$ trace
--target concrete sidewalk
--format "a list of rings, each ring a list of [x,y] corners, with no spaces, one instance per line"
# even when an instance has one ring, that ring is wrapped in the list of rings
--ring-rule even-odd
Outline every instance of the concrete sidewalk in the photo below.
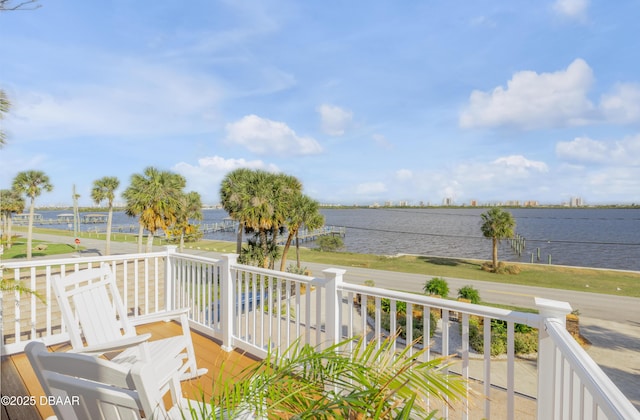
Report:
[[[606,295],[604,299],[589,302],[589,316],[580,316],[580,333],[591,343],[585,350],[630,401],[640,410],[640,298],[620,298]],[[345,280],[360,283],[360,277],[374,279],[377,286],[382,287],[392,279],[396,289],[401,285],[409,291],[415,291],[415,282],[419,281],[419,287],[423,287],[424,275],[419,275],[371,270],[366,270],[350,267],[340,267],[348,270]],[[81,246],[86,249],[77,253],[40,258],[65,258],[71,256],[79,256],[104,255],[105,241],[97,239],[81,238]],[[550,289],[538,290],[526,286],[508,285],[514,295],[531,296],[532,293],[542,297],[546,294],[557,295],[558,291]],[[111,254],[138,253],[138,248],[136,243],[111,242]],[[52,242],[74,244],[74,237],[43,234],[34,234],[34,239]],[[186,247],[184,252],[215,258],[219,257],[219,253]],[[314,275],[322,277],[321,270],[329,267],[319,264],[304,264],[311,268]],[[571,291],[566,298],[574,305],[578,296]],[[612,311],[620,311],[622,306],[625,317],[611,316]],[[158,251],[164,248],[156,245],[153,251]],[[596,318],[596,314],[603,314],[604,319]],[[535,389],[535,384],[531,383],[529,389]],[[460,280],[465,283],[473,283],[468,280]],[[620,323],[611,319],[620,319]],[[348,278],[349,274],[355,278]]]

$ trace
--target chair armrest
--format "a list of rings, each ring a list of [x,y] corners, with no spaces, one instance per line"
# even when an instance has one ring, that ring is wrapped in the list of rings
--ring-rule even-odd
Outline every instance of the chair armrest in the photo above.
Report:
[[[154,322],[167,321],[180,318],[182,316],[187,314],[190,308],[184,308],[168,311],[158,312],[140,316],[128,318],[128,321],[134,326],[146,324]]]
[[[151,336],[150,332],[145,334],[138,335],[131,337],[129,337],[98,345],[88,346],[78,349],[69,350],[68,352],[100,355],[108,352],[120,350],[132,347],[147,341]]]

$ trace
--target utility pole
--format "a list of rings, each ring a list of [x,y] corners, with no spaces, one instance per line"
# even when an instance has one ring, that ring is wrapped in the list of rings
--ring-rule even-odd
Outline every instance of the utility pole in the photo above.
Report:
[[[76,193],[76,187],[73,183],[73,191],[72,195],[73,201],[74,228],[75,248],[77,252],[78,249],[79,237],[79,222],[78,203],[78,199],[80,195]]]

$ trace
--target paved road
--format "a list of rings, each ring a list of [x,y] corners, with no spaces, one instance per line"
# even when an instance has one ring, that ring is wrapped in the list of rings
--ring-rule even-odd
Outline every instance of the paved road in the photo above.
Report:
[[[446,278],[450,289],[454,294],[461,286],[470,285],[477,288],[483,301],[523,307],[535,308],[534,297],[539,297],[570,302],[571,308],[580,310],[580,333],[592,343],[586,350],[589,354],[638,409],[640,409],[640,342],[640,298],[634,298],[564,290],[451,278]],[[415,292],[421,292],[425,282],[432,277],[428,274],[412,274],[382,271],[355,267],[333,267],[347,270],[343,280],[361,285],[366,280],[373,280],[378,287]],[[104,241],[82,238],[82,246],[86,248],[80,255],[100,255],[104,250]],[[137,244],[112,242],[111,246],[112,254],[133,253],[137,252]],[[34,238],[53,242],[73,244],[73,238],[53,235],[34,234]],[[330,266],[313,263],[304,263],[317,278],[323,276],[322,270]],[[201,250],[185,249],[187,253],[213,257],[219,257],[218,253]],[[160,250],[160,246],[153,249]]]

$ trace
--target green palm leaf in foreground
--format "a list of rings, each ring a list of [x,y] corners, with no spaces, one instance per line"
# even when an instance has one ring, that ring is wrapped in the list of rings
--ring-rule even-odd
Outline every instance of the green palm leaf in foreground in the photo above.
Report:
[[[211,406],[221,408],[229,414],[250,408],[258,417],[269,418],[324,419],[376,419],[431,418],[436,414],[427,402],[437,400],[445,404],[466,398],[467,392],[464,380],[458,376],[447,374],[445,368],[450,364],[445,357],[422,362],[426,349],[409,354],[409,347],[397,352],[393,348],[394,337],[379,342],[373,341],[365,345],[359,340],[352,351],[345,351],[351,342],[346,341],[319,351],[308,345],[302,346],[298,340],[281,354],[269,352],[266,358],[243,372],[242,379],[227,383],[211,400]]]

